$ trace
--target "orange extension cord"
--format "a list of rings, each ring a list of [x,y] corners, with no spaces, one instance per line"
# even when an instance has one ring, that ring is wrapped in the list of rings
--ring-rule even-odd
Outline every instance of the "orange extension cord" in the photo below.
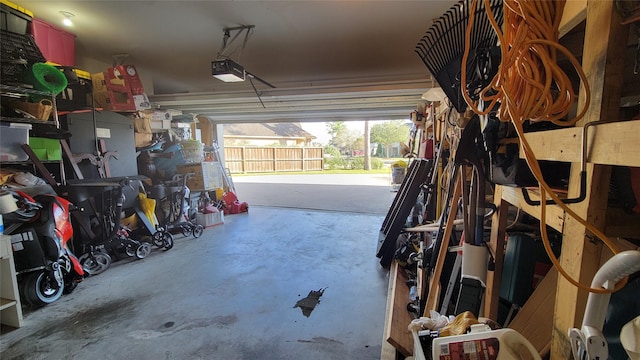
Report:
[[[539,184],[541,200],[541,215],[540,228],[545,249],[554,266],[570,283],[584,290],[595,293],[610,293],[618,290],[626,284],[628,277],[618,283],[613,291],[584,285],[569,275],[552,252],[546,228],[546,199],[547,195],[567,213],[604,242],[615,254],[619,252],[615,244],[600,231],[565,205],[544,180],[537,160],[524,135],[523,125],[525,121],[548,121],[561,126],[572,126],[583,117],[589,106],[590,92],[586,77],[579,62],[568,50],[558,43],[559,35],[558,28],[566,1],[504,0],[504,34],[498,25],[491,10],[489,0],[484,0],[487,15],[498,37],[501,50],[501,63],[497,73],[489,85],[480,91],[480,98],[487,106],[485,110],[479,109],[466,91],[462,91],[463,97],[472,110],[479,115],[486,115],[499,103],[498,116],[501,121],[510,121],[515,128],[523,148],[526,161]],[[558,51],[564,54],[571,62],[580,78],[585,90],[585,106],[573,120],[563,120],[568,114],[572,105],[577,99],[569,78],[556,63]],[[466,69],[473,19],[472,13],[465,35],[465,47],[462,61],[461,78],[462,84],[466,84]],[[476,9],[478,0],[474,0],[471,6],[472,12]]]

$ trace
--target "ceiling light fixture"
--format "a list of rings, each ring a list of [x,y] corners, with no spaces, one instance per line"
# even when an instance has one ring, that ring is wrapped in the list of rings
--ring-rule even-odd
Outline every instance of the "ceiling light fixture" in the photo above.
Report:
[[[73,26],[73,23],[71,19],[72,18],[75,16],[74,14],[66,11],[60,11],[64,18],[63,20],[63,24],[66,26]]]

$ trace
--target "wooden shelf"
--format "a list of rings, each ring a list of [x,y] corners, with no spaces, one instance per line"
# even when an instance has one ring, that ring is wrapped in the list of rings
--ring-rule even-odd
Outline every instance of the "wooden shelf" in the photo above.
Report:
[[[566,3],[559,31],[561,35],[571,34],[571,48],[578,52],[591,90],[590,103],[585,118],[573,128],[529,133],[525,135],[537,159],[573,163],[567,197],[576,197],[580,185],[579,177],[584,124],[608,120],[612,122],[589,127],[586,152],[587,195],[583,202],[570,205],[573,211],[610,237],[638,236],[640,232],[640,215],[625,214],[619,209],[607,208],[611,166],[623,166],[640,167],[640,142],[636,139],[640,131],[640,121],[619,121],[623,84],[629,80],[625,75],[625,61],[619,60],[628,57],[629,25],[621,25],[621,17],[612,2],[593,0],[574,0]],[[533,341],[540,352],[549,354],[551,360],[572,358],[567,332],[569,328],[581,326],[587,295],[552,270],[511,324]],[[561,264],[572,277],[588,285],[601,264],[613,255],[600,242],[594,241],[585,226],[569,216],[558,205],[547,205],[545,223],[563,234],[562,254],[571,254],[560,257]],[[490,249],[497,255],[503,247],[507,223],[506,218],[510,206],[516,206],[539,220],[541,216],[540,207],[528,205],[524,200],[521,189],[497,185],[494,202],[499,207],[492,221]],[[496,320],[503,259],[496,257],[495,271],[488,272],[483,316]],[[407,291],[396,284],[403,279],[392,269],[390,282],[387,326],[408,312],[399,306],[407,296]],[[403,353],[412,347],[401,343],[412,339],[410,333],[403,334],[385,330],[385,339]],[[578,109],[585,105],[584,88],[580,89]],[[533,200],[539,199],[535,191],[529,191]],[[402,330],[403,326],[397,323],[396,328]],[[632,248],[623,244],[619,248]],[[406,325],[411,321],[402,319]]]
[[[583,126],[588,123],[617,119],[619,115],[624,61],[612,60],[624,58],[629,27],[620,26],[620,18],[613,3],[594,0],[575,1],[566,3],[571,9],[565,8],[566,18],[560,28],[561,34],[565,34],[585,19],[584,36],[582,47],[582,67],[587,75],[591,93],[589,109],[584,119],[574,128],[538,132],[525,135],[537,159],[568,162],[573,163],[568,196],[573,197],[578,193],[580,164],[582,157]],[[611,165],[640,167],[640,143],[636,139],[640,129],[640,121],[624,121],[595,125],[588,130],[586,154],[587,193],[584,201],[569,206],[576,214],[609,236],[640,235],[639,221],[629,221],[629,217],[638,218],[607,207]],[[532,316],[514,324],[522,329],[537,327],[538,331],[529,335],[538,340],[537,347],[540,351],[549,353],[551,360],[571,358],[571,352],[567,332],[569,328],[581,326],[587,296],[585,292],[570,284],[562,276],[558,276],[553,287],[546,281],[545,291],[537,291],[522,309],[533,309]],[[562,267],[574,278],[588,285],[602,262],[611,256],[601,242],[592,240],[584,225],[566,214],[557,205],[547,206],[546,223],[563,234],[562,254],[560,260]],[[530,206],[523,201],[520,189],[498,186],[495,201],[507,206],[514,205],[540,220],[540,207]],[[545,298],[546,311],[538,311],[536,304],[543,304],[539,298],[552,295],[561,301],[553,303],[551,298]],[[500,285],[500,276],[496,275],[487,286],[496,292]],[[486,310],[495,308],[494,299],[487,298]],[[585,102],[582,88],[578,108],[582,107]],[[494,223],[496,234],[505,224]],[[538,336],[542,333],[550,335],[543,339]]]
[[[15,300],[0,298],[0,311],[12,307],[10,306],[15,306],[17,303],[17,301]]]
[[[407,305],[410,301],[408,296],[409,290],[406,285],[407,277],[396,261],[391,264],[389,279],[389,287],[387,305],[388,306],[384,332],[384,340],[392,345],[405,356],[413,355],[413,339],[411,333],[408,329],[409,323],[413,320],[407,310]]]
[[[14,327],[21,327],[23,322],[23,318],[16,276],[10,239],[11,237],[7,235],[0,235],[0,323]]]
[[[605,165],[616,165],[640,167],[640,143],[637,138],[640,133],[640,119],[620,122],[612,122],[591,126],[588,130],[586,159],[589,163]],[[582,160],[582,149],[583,127],[575,127],[563,129],[530,133],[524,135],[538,160],[545,160],[578,163]],[[521,157],[524,152],[520,151]]]

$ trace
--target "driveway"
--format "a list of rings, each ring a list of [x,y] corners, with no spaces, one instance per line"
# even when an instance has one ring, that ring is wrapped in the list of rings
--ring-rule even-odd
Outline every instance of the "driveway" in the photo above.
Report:
[[[305,209],[360,213],[386,215],[396,193],[392,191],[390,183],[391,179],[390,174],[303,174],[296,175],[235,176],[233,179],[239,200],[248,202],[250,206],[266,206]]]

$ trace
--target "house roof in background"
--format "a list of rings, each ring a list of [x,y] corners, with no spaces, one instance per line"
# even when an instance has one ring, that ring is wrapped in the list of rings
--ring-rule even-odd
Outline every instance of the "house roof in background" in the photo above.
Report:
[[[315,137],[300,127],[300,123],[242,123],[240,124],[226,124],[224,127],[224,136],[231,136],[256,137],[279,137],[302,138],[307,138],[314,139]]]

